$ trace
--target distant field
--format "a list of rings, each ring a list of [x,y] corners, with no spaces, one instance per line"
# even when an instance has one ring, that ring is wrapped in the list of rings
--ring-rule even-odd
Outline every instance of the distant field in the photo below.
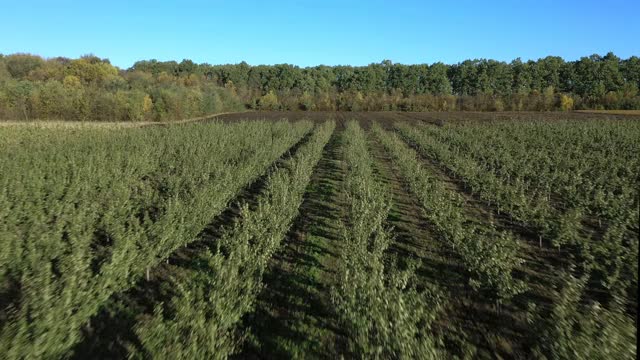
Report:
[[[246,112],[195,119],[178,127],[162,123],[38,122],[0,128],[0,344],[4,358],[227,358],[269,359],[514,358],[599,358],[636,359],[637,324],[640,145],[640,122],[620,113],[432,112]]]
[[[6,120],[0,120],[0,127],[5,126],[27,126],[45,128],[70,127],[107,128],[130,128],[147,126],[152,125],[160,125],[183,124],[202,121],[221,116],[229,115],[234,113],[219,113],[221,114],[216,114],[176,121],[160,122],[147,121],[131,122],[120,121],[116,122],[94,121],[75,121],[53,120],[34,120],[28,121]]]
[[[608,111],[593,111],[555,112],[464,112],[460,111],[442,112],[421,112],[373,111],[369,112],[355,111],[254,111],[217,114],[179,121],[161,122],[128,122],[76,121],[44,120],[22,121],[0,120],[0,126],[30,126],[47,128],[64,126],[69,127],[127,128],[154,125],[167,125],[194,122],[205,122],[215,119],[226,121],[251,120],[285,120],[296,121],[304,119],[315,121],[323,121],[330,119],[341,121],[356,119],[365,125],[373,121],[392,122],[402,120],[410,121],[414,120],[432,123],[454,122],[519,121],[560,120],[583,120],[640,119],[640,111],[630,110]]]
[[[97,122],[99,121],[91,122],[70,121],[54,120],[44,120],[22,121],[15,121],[8,120],[4,121],[0,121],[0,127],[31,127],[47,129],[60,128],[64,127],[65,128],[127,128],[138,127],[154,123],[134,122]]]
[[[589,113],[604,114],[625,115],[631,115],[640,116],[640,110],[579,110],[576,112]]]
[[[310,112],[298,111],[259,111],[246,113],[237,113],[219,116],[218,118],[225,121],[234,121],[243,119],[258,120],[277,120],[281,119],[294,120],[308,119],[315,121],[324,121],[328,119],[333,119],[339,122],[355,119],[366,125],[376,121],[387,124],[399,121],[416,121],[442,125],[448,122],[456,123],[506,121],[540,121],[593,120],[623,120],[636,119],[640,120],[640,116],[634,116],[615,114],[601,114],[585,112],[491,112],[464,112],[460,111],[442,112],[396,112],[392,111],[374,112],[346,112],[314,111]]]

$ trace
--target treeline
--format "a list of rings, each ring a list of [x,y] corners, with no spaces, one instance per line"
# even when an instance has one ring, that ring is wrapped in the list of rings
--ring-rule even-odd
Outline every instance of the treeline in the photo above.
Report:
[[[137,62],[129,71],[183,77],[194,74],[236,93],[248,108],[280,110],[388,110],[423,111],[469,110],[492,111],[510,110],[521,111],[525,110],[540,111],[582,109],[640,109],[640,58],[633,56],[624,60],[609,52],[606,56],[592,55],[576,61],[566,61],[559,57],[551,57],[525,62],[517,59],[509,63],[492,60],[468,60],[450,66],[442,63],[413,65],[394,64],[389,60],[361,67],[345,66],[321,66],[302,68],[293,65],[251,66],[246,63],[227,65],[196,64],[189,60],[164,62],[154,60]]]
[[[241,100],[229,91],[195,74],[180,76],[165,74],[154,74],[138,71],[123,71],[112,65],[108,60],[89,55],[78,59],[58,58],[47,59],[27,54],[17,54],[5,56],[0,54],[0,119],[20,120],[47,119],[115,121],[161,121],[181,119],[226,111],[236,111],[244,109]]]
[[[480,111],[540,111],[586,109],[640,109],[640,59],[636,55],[624,60],[609,52],[606,56],[592,55],[576,61],[566,61],[559,57],[551,57],[525,62],[517,59],[509,63],[492,60],[467,60],[450,66],[442,63],[411,65],[394,64],[389,60],[366,66],[319,66],[303,68],[287,64],[251,66],[246,63],[222,65],[197,64],[190,60],[161,62],[156,60],[140,61],[127,70],[118,69],[107,60],[90,55],[78,59],[58,58],[44,59],[38,56],[26,54],[0,55],[0,119],[126,120],[130,121],[179,119],[244,108],[260,110],[423,111],[473,110]]]

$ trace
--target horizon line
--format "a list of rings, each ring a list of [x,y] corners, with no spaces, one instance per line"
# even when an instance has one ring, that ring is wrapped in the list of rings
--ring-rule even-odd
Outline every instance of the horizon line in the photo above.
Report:
[[[610,50],[603,54],[595,53],[581,56],[575,59],[568,59],[558,55],[548,55],[536,58],[527,58],[517,57],[510,60],[500,60],[493,58],[480,57],[468,58],[454,62],[437,61],[429,62],[416,62],[412,63],[400,62],[396,62],[391,59],[383,59],[377,62],[371,62],[364,64],[357,64],[335,63],[334,64],[324,63],[312,65],[303,65],[285,62],[264,63],[252,64],[246,60],[242,60],[237,62],[224,62],[212,63],[205,61],[201,62],[187,58],[180,60],[173,59],[167,60],[163,60],[156,58],[139,59],[135,61],[129,67],[123,67],[113,63],[109,57],[103,57],[90,52],[74,57],[70,57],[62,55],[52,56],[46,56],[27,51],[23,52],[4,53],[0,51],[0,56],[25,55],[37,56],[47,61],[59,58],[74,59],[78,59],[89,56],[94,56],[102,60],[106,60],[112,65],[121,70],[129,70],[133,68],[136,63],[144,61],[156,61],[160,63],[175,62],[179,64],[184,61],[190,61],[198,65],[220,66],[229,65],[239,65],[244,63],[252,67],[287,65],[300,68],[335,67],[366,67],[372,65],[382,64],[388,61],[392,64],[407,65],[405,66],[443,64],[448,66],[460,64],[466,61],[476,61],[489,60],[509,64],[519,59],[524,63],[531,61],[536,62],[548,58],[560,58],[566,62],[573,62],[581,60],[583,58],[590,57],[595,55],[603,57],[609,54],[613,54],[622,60],[626,60],[640,56],[635,54],[625,58],[617,55],[614,51]]]

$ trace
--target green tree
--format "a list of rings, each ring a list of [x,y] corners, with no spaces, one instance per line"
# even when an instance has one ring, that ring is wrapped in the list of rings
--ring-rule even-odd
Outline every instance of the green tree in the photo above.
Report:
[[[8,71],[14,79],[22,79],[26,77],[30,72],[44,65],[45,61],[41,57],[29,54],[13,54],[5,57],[4,62]]]

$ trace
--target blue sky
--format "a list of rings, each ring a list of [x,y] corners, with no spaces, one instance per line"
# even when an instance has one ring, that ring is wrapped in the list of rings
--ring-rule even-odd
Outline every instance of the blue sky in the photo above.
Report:
[[[75,57],[89,53],[108,58],[117,66],[127,68],[140,59],[178,60],[188,58],[194,61],[215,64],[245,61],[253,65],[262,64],[289,63],[302,66],[347,64],[363,65],[388,59],[398,63],[456,63],[465,59],[486,58],[509,61],[520,56],[524,60],[556,55],[572,60],[595,53],[605,54],[609,50],[624,58],[640,54],[640,0],[584,1],[500,1],[486,2],[465,0],[451,1],[360,0],[294,1],[134,1],[18,1],[0,0],[0,53],[28,52],[48,57],[58,56]]]

